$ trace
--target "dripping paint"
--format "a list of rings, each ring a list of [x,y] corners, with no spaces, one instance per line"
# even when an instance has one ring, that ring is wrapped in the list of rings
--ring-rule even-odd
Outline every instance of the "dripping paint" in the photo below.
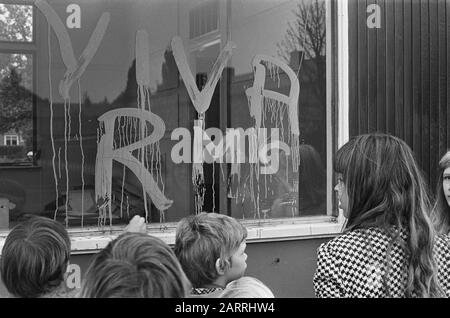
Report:
[[[298,119],[298,101],[300,88],[299,81],[295,73],[288,65],[276,58],[264,55],[256,55],[252,61],[252,66],[254,70],[254,79],[253,86],[246,89],[246,93],[249,103],[250,116],[254,118],[255,128],[259,128],[264,127],[267,119],[274,124],[274,128],[281,128],[281,137],[276,133],[271,135],[270,140],[261,132],[265,133],[267,131],[256,129],[258,136],[258,152],[267,153],[267,145],[272,148],[284,150],[286,154],[286,174],[285,178],[287,183],[288,177],[288,155],[291,155],[292,167],[293,171],[297,172],[300,164],[299,147],[299,143],[300,133]],[[255,217],[260,218],[260,211],[266,216],[269,210],[267,206],[260,208],[260,173],[264,175],[264,184],[265,188],[263,202],[267,200],[268,195],[267,190],[267,174],[273,175],[275,170],[265,167],[259,167],[259,161],[250,161],[249,180],[249,189],[255,212]],[[276,82],[278,89],[280,84],[280,77],[279,73],[280,69],[288,76],[290,83],[290,90],[288,96],[272,90],[265,90],[266,70],[268,70],[270,78]],[[285,136],[284,131],[285,128],[283,123],[285,114],[287,112],[288,120],[288,136]],[[278,169],[279,152],[277,151],[271,153],[271,159],[276,161],[275,165]],[[289,148],[283,147],[286,143],[290,144]],[[251,143],[250,147],[255,147],[255,143]],[[256,182],[256,190],[255,188],[254,179]],[[233,169],[235,174],[237,169]]]
[[[50,25],[56,35],[58,41],[62,59],[66,69],[65,74],[59,84],[59,93],[64,101],[64,154],[66,178],[66,199],[65,203],[66,221],[66,227],[68,227],[68,220],[69,180],[67,152],[67,143],[71,133],[70,128],[71,119],[70,116],[70,89],[74,81],[78,81],[79,96],[81,93],[81,86],[79,81],[85,70],[97,51],[108,26],[110,18],[109,13],[103,13],[100,18],[89,40],[87,45],[77,61],[73,49],[70,37],[63,23],[60,18],[51,6],[44,0],[36,0],[35,5],[42,12],[46,19],[49,26],[48,39],[49,63],[50,108],[51,112],[50,119],[50,135],[53,153],[52,160],[55,184],[56,199],[55,218],[57,213],[59,196],[58,183],[56,176],[55,159],[55,145],[53,127],[53,109],[52,94],[50,40]],[[81,98],[79,103],[79,140],[82,157],[82,167],[81,171],[82,177],[82,200],[84,200],[84,154],[82,146],[81,123]],[[82,219],[84,212],[84,206],[82,202]]]
[[[206,84],[200,92],[195,82],[194,77],[188,63],[181,38],[178,36],[172,37],[171,45],[175,61],[192,103],[198,114],[198,119],[194,126],[194,131],[200,129],[203,133],[205,125],[204,116],[210,105],[215,88],[224,68],[231,56],[234,45],[232,42],[228,42],[221,51],[208,76]],[[194,156],[201,156],[194,161],[192,171],[192,180],[194,189],[195,201],[195,209],[196,213],[202,212],[203,208],[205,189],[203,165],[203,152],[200,144],[194,144]],[[202,136],[200,143],[204,140]]]
[[[159,142],[165,132],[165,124],[159,116],[151,112],[149,86],[150,86],[148,33],[144,30],[139,30],[136,34],[136,80],[138,85],[137,92],[137,108],[121,108],[112,110],[99,117],[100,127],[104,127],[104,132],[101,136],[98,143],[95,173],[96,178],[95,183],[96,200],[108,201],[112,193],[112,164],[113,160],[123,164],[122,194],[121,199],[121,215],[122,211],[126,166],[138,178],[142,185],[145,212],[147,223],[149,215],[147,199],[147,195],[159,211],[161,226],[165,221],[165,211],[172,205],[173,201],[166,198],[164,194],[164,185],[161,173],[161,154]],[[104,218],[108,213],[111,223],[111,201],[105,207],[101,214]],[[114,130],[119,132],[117,145],[114,136]],[[149,135],[148,122],[152,125],[153,129]],[[163,190],[160,189],[158,183],[162,184]],[[156,182],[153,174],[156,170]],[[127,198],[127,214],[128,212],[128,196]],[[138,152],[136,156],[132,153]]]
[[[172,204],[172,200],[167,199],[164,194],[164,181],[162,177],[160,139],[164,136],[165,126],[161,118],[151,111],[150,98],[150,74],[148,33],[144,30],[138,30],[136,34],[136,71],[137,95],[136,108],[120,108],[107,112],[98,118],[97,142],[98,146],[95,170],[95,195],[99,209],[99,226],[103,226],[108,219],[112,226],[112,167],[113,161],[123,164],[122,185],[120,199],[120,214],[129,213],[129,198],[124,192],[125,176],[130,171],[141,181],[146,220],[149,221],[149,208],[153,203],[159,211],[161,224],[165,222],[165,212]],[[255,207],[255,217],[267,217],[267,208],[260,206],[260,201],[266,199],[269,195],[267,187],[260,191],[260,183],[264,182],[265,187],[272,179],[273,169],[267,167],[268,160],[260,162],[259,157],[267,158],[269,150],[278,148],[285,151],[284,180],[288,181],[289,163],[297,171],[300,163],[299,150],[298,98],[300,89],[298,78],[289,66],[273,57],[262,55],[256,55],[252,62],[254,73],[253,87],[246,89],[250,113],[254,121],[255,134],[249,137],[249,161],[251,166],[247,178],[241,178],[241,166],[239,162],[233,161],[228,179],[228,196],[239,201],[241,188],[233,185],[243,182],[245,191],[247,181],[252,202]],[[109,13],[102,14],[82,54],[76,61],[70,37],[63,23],[53,9],[43,0],[36,0],[36,6],[44,15],[48,23],[50,107],[50,132],[53,154],[52,161],[55,184],[56,202],[58,202],[59,188],[63,182],[61,174],[61,165],[65,166],[66,216],[66,226],[68,221],[69,176],[68,169],[68,141],[72,139],[71,122],[71,101],[70,90],[75,81],[78,85],[78,131],[74,140],[78,141],[81,153],[82,221],[83,227],[84,199],[84,161],[83,136],[81,128],[82,113],[81,90],[81,77],[100,46],[110,19]],[[193,153],[192,180],[195,196],[195,210],[197,214],[203,210],[205,187],[203,164],[204,160],[203,143],[207,138],[204,133],[206,112],[209,108],[215,88],[223,70],[232,54],[233,44],[229,41],[222,49],[208,76],[205,86],[199,89],[196,84],[188,63],[181,38],[175,36],[171,42],[173,55],[189,96],[197,113],[198,117],[194,124],[194,132],[198,138],[194,138]],[[63,78],[59,83],[58,91],[64,102],[64,144],[58,148],[55,144],[53,128],[53,110],[50,43],[52,28],[56,35],[62,59],[66,68]],[[289,94],[284,95],[272,90],[265,89],[266,73],[280,87],[280,70],[287,75],[291,84]],[[258,129],[264,128],[267,122],[274,123],[275,128],[280,128],[280,135],[274,132],[269,136]],[[215,172],[214,162],[219,158],[213,157],[213,211],[215,207],[214,176]],[[278,164],[278,151],[271,151],[270,159]],[[282,149],[279,142],[286,142],[291,147]],[[287,133],[285,133],[285,117],[287,117]],[[58,153],[58,167],[55,161]],[[225,179],[221,165],[222,178]],[[55,212],[55,219],[58,207],[58,203]]]
[[[110,218],[112,214],[110,201],[112,190],[112,165],[114,160],[127,167],[140,181],[146,194],[148,194],[153,203],[159,211],[165,211],[172,205],[173,201],[166,198],[155,181],[151,172],[143,165],[141,161],[132,154],[134,151],[158,142],[163,137],[165,129],[165,125],[160,117],[146,110],[135,108],[120,108],[109,111],[98,118],[101,127],[104,127],[104,131],[101,135],[97,150],[95,173],[95,196],[97,201],[103,201],[108,202],[103,208],[101,215],[105,217],[107,211]],[[128,117],[128,120],[135,119],[151,123],[154,128],[151,134],[140,140],[135,140],[130,144],[115,148],[113,145],[115,123],[122,121],[121,117]]]

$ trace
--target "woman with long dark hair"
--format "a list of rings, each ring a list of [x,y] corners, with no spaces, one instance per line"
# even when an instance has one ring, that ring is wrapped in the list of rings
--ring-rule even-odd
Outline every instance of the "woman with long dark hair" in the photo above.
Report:
[[[449,234],[450,232],[450,151],[448,151],[441,159],[439,163],[439,177],[437,185],[436,194],[436,198],[435,203],[433,207],[433,221],[436,229],[438,233]]]
[[[450,267],[446,259],[450,253],[448,236],[437,235],[433,227],[429,214],[431,210],[429,198],[421,172],[408,145],[398,138],[383,134],[368,134],[353,138],[337,151],[334,167],[338,177],[338,183],[335,188],[345,216],[348,220],[343,234],[327,243],[321,245],[318,251],[318,266],[314,278],[315,296],[322,297],[444,297],[450,295]]]

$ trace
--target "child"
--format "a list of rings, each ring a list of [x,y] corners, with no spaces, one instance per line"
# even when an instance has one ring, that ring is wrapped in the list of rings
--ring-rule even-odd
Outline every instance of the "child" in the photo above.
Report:
[[[187,296],[190,285],[175,255],[168,245],[161,240],[143,233],[135,233],[129,232],[123,234],[108,244],[106,248],[96,254],[86,273],[85,281],[82,287],[81,296],[86,298],[183,298]]]
[[[439,163],[439,177],[437,186],[436,191],[436,200],[433,209],[433,221],[438,233],[450,234],[450,151],[448,151],[441,159]]]
[[[64,279],[69,261],[71,244],[67,231],[60,223],[48,218],[33,216],[13,228],[7,237],[2,250],[1,261],[1,277],[7,289],[13,296],[20,297],[70,297],[75,296],[76,291],[68,292],[66,288]]]
[[[429,216],[430,204],[423,178],[411,150],[405,142],[393,136],[382,134],[369,134],[353,138],[337,151],[335,158],[335,170],[338,174],[338,185],[334,188],[338,193],[340,205],[348,221],[344,233],[340,236],[320,246],[318,252],[318,266],[313,280],[317,297],[435,297],[450,296],[450,270],[447,259],[450,254],[449,237],[436,235]]]
[[[242,277],[236,280],[235,280],[228,284],[223,292],[220,296],[220,298],[274,298],[272,291],[263,283],[259,280],[255,278],[251,277]]]
[[[228,283],[243,276],[246,269],[246,262],[247,256],[245,252],[247,232],[246,228],[235,219],[225,215],[214,213],[206,213],[204,212],[197,215],[186,217],[179,222],[176,232],[175,253],[194,288],[191,292],[192,296],[211,297],[218,297]]]

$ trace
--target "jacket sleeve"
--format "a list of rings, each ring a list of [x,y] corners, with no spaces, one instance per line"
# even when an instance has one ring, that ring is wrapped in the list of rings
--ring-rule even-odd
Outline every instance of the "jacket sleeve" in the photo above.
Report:
[[[339,269],[340,261],[334,256],[330,252],[328,248],[328,244],[324,243],[319,247],[318,252],[317,268],[314,276],[313,281],[315,292],[316,297],[321,298],[336,298],[345,297],[345,293],[340,277],[339,273]]]

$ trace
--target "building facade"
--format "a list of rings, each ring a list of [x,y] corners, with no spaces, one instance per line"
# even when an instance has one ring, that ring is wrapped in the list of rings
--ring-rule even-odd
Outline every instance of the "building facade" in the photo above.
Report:
[[[448,146],[450,121],[447,108],[449,50],[447,44],[449,1],[270,0],[110,1],[38,1],[0,1],[2,32],[0,40],[0,95],[3,135],[14,128],[24,132],[25,156],[8,154],[0,165],[0,197],[14,203],[16,207],[5,212],[8,224],[1,224],[3,241],[9,230],[27,214],[36,214],[54,218],[67,226],[72,238],[73,264],[79,264],[82,275],[91,256],[119,234],[132,216],[137,214],[147,217],[149,232],[173,245],[176,222],[185,216],[202,211],[224,213],[241,220],[248,227],[248,273],[265,281],[279,297],[313,297],[312,279],[318,245],[340,233],[345,223],[335,203],[332,161],[335,150],[353,135],[372,131],[389,132],[406,140],[414,150],[433,188],[437,179],[435,171],[438,159]]]

